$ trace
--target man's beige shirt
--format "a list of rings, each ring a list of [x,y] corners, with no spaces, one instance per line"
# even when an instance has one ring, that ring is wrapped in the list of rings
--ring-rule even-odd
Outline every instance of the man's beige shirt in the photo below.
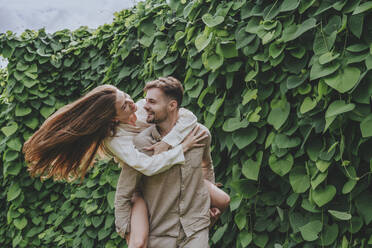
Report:
[[[214,184],[214,174],[210,150],[211,137],[208,129],[201,125],[199,132],[206,130],[209,136],[203,141],[205,147],[194,148],[184,154],[185,158],[185,163],[176,165],[164,172],[153,176],[145,176],[128,166],[124,165],[121,172],[118,183],[115,198],[115,222],[117,230],[122,236],[129,231],[131,208],[131,199],[134,193],[138,190],[141,192],[147,204],[149,214],[150,226],[150,236],[165,236],[178,237],[181,226],[188,237],[196,232],[209,226],[210,222],[209,207],[210,209],[210,197],[207,187],[204,182],[204,177]],[[150,155],[148,151],[143,150],[143,148],[160,141],[161,137],[155,126],[151,126],[142,132],[134,138],[134,143],[137,149]],[[202,162],[204,162],[204,174],[202,170]]]

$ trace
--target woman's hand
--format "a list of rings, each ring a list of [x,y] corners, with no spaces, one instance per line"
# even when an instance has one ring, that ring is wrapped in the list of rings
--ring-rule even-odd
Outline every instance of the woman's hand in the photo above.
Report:
[[[161,142],[158,142],[153,145],[152,145],[149,147],[143,148],[148,151],[153,151],[153,153],[154,155],[169,150],[169,149],[171,146],[165,142],[163,141],[159,141]]]
[[[197,132],[199,131],[200,127],[198,124],[187,136],[181,144],[183,149],[183,151],[184,153],[191,149],[191,148],[198,147],[202,147],[206,145],[204,144],[200,144],[199,142],[204,139],[208,137],[206,131],[200,132],[198,135]]]

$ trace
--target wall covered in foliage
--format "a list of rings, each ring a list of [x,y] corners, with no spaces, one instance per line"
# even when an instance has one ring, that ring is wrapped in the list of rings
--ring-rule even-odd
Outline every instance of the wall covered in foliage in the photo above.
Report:
[[[0,130],[1,180],[0,203],[0,244],[5,247],[118,247],[125,242],[115,233],[113,223],[113,198],[119,170],[111,161],[99,161],[85,181],[71,184],[49,180],[43,182],[29,177],[21,153],[22,144],[52,112],[101,83],[114,84],[137,99],[142,96],[143,82],[162,76],[174,75],[184,83],[186,94],[183,105],[195,112],[200,122],[210,128],[213,137],[212,152],[217,178],[232,198],[229,210],[222,216],[221,221],[211,232],[211,247],[366,247],[372,244],[372,193],[371,188],[372,148],[372,72],[372,1],[350,0],[256,0],[225,1],[207,0],[179,1],[148,0],[132,9],[118,12],[112,24],[102,26],[96,30],[81,28],[75,31],[63,30],[50,34],[28,30],[19,36],[8,33],[0,35],[0,54],[9,60],[7,71],[0,75],[1,99]]]

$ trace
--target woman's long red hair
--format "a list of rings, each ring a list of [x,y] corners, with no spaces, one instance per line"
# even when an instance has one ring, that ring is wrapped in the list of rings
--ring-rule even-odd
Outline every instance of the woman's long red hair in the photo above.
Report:
[[[102,143],[105,137],[115,133],[116,122],[114,120],[116,113],[115,106],[117,90],[114,86],[108,85],[103,85],[97,87],[81,98],[63,107],[47,119],[37,131],[24,143],[23,150],[29,173],[33,176],[40,176],[44,178],[52,177],[57,180],[61,179],[72,180],[79,177],[83,179],[87,171],[94,162],[95,155],[101,149]]]

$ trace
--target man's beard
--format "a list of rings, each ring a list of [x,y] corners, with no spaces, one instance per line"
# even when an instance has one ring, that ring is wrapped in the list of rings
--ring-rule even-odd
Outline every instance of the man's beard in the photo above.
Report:
[[[151,113],[151,118],[148,117],[150,117],[149,113],[147,117],[146,122],[150,124],[158,124],[166,120],[167,119],[167,115],[165,114],[164,116],[156,117],[154,112]]]

